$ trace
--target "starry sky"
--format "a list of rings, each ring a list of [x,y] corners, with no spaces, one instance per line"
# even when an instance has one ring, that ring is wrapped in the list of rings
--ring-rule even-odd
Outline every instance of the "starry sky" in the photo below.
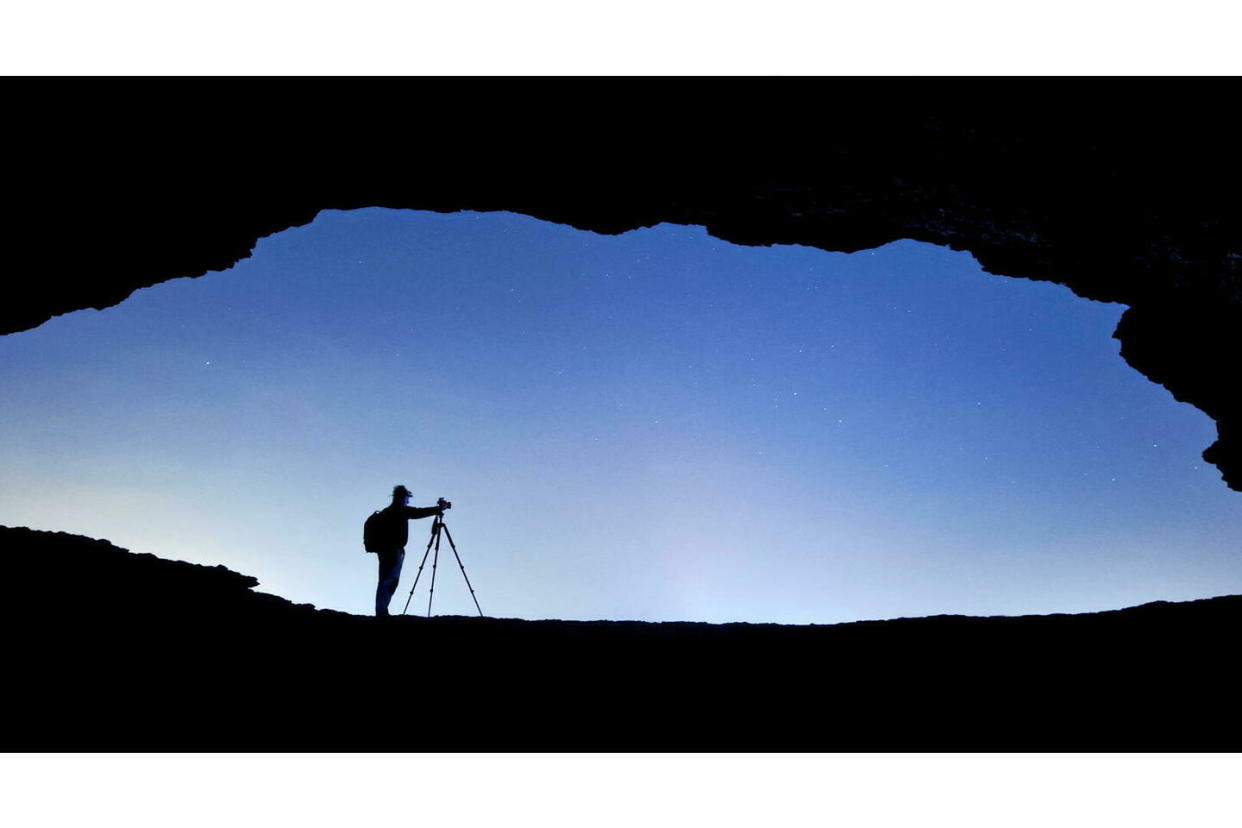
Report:
[[[0,341],[0,524],[76,532],[168,558],[225,566],[260,578],[260,590],[329,609],[371,613],[377,562],[361,548],[361,521],[403,482],[419,506],[450,498],[449,526],[485,613],[496,617],[820,623],[950,613],[985,615],[1089,611],[1242,592],[1241,500],[1198,455],[1214,438],[1213,422],[1125,365],[1110,334],[1125,306],[1085,301],[1061,286],[986,275],[969,255],[907,240],[848,255],[795,246],[742,247],[711,238],[703,228],[665,225],[607,237],[508,213],[438,214],[377,209],[323,212],[313,223],[262,239],[251,257],[227,271],[143,289],[114,309],[76,312]],[[442,547],[435,613],[475,613],[447,544]],[[426,543],[431,521],[416,521],[394,609],[400,612]]]

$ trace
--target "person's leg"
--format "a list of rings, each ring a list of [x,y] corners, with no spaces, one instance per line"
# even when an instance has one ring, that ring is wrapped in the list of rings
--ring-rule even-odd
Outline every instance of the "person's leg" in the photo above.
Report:
[[[376,615],[381,617],[389,615],[389,605],[398,585],[404,557],[404,549],[379,552],[379,575],[376,596]]]

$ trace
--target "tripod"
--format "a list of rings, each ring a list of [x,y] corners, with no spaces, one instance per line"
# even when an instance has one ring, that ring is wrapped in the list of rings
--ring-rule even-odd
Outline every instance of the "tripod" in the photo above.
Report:
[[[433,523],[429,540],[404,609],[402,615],[406,613],[429,554],[434,546],[435,551],[428,603],[427,615],[430,617],[440,545],[440,539],[442,534],[447,538],[470,592],[480,616],[484,617],[470,582],[447,526],[444,522],[442,514],[437,514]]]

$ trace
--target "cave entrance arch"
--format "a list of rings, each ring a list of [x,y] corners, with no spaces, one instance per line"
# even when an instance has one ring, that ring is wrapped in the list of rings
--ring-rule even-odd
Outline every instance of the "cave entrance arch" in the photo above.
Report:
[[[845,257],[804,248],[739,248],[714,240],[698,229],[664,226],[616,237],[600,237],[507,214],[326,213],[313,224],[264,241],[250,260],[201,282],[170,283],[157,291],[199,291],[228,280],[246,282],[232,301],[214,297],[215,318],[229,320],[215,341],[195,339],[210,329],[210,318],[165,316],[163,333],[189,353],[198,348],[206,355],[189,371],[148,356],[160,350],[132,343],[129,356],[152,370],[126,380],[136,395],[148,382],[166,382],[175,392],[156,418],[169,427],[167,434],[215,433],[176,463],[149,456],[148,471],[135,487],[141,514],[160,514],[162,494],[213,463],[223,476],[192,500],[202,509],[224,480],[260,482],[270,496],[256,506],[238,507],[252,526],[283,507],[282,500],[306,512],[301,491],[321,492],[343,480],[332,504],[358,494],[363,515],[376,502],[367,476],[409,477],[411,468],[452,469],[447,495],[461,503],[468,476],[493,477],[516,457],[546,477],[506,478],[504,521],[463,540],[497,550],[516,535],[546,540],[557,535],[623,544],[540,562],[534,550],[509,552],[511,569],[547,586],[548,595],[579,592],[583,583],[649,573],[647,582],[625,582],[615,593],[617,602],[645,594],[688,596],[683,604],[612,604],[602,617],[650,617],[652,620],[845,620],[938,611],[1006,612],[1004,606],[911,600],[922,577],[946,585],[973,578],[975,595],[996,594],[987,579],[1005,570],[1017,574],[1010,587],[1064,592],[1070,576],[1057,576],[1030,553],[1051,547],[1081,557],[1100,547],[1090,529],[1057,534],[1062,528],[1044,510],[994,498],[979,501],[992,526],[962,532],[966,510],[945,509],[945,479],[971,476],[960,469],[950,473],[952,453],[973,450],[939,438],[926,425],[949,398],[975,437],[998,397],[982,386],[953,399],[919,373],[936,377],[936,350],[967,346],[909,335],[927,308],[898,289],[832,273]],[[297,552],[320,537],[334,538],[313,565],[277,590],[292,597],[311,594],[331,555],[349,556],[351,524],[340,534],[341,517],[326,500],[292,529],[293,512],[263,537],[224,528],[223,513],[197,524],[183,501],[169,530],[183,531],[181,557],[195,554],[187,538],[214,533],[225,547],[284,547],[284,564],[298,564]],[[498,244],[470,255],[479,235],[423,231],[417,243],[447,257],[413,277],[396,244],[401,221],[498,223],[524,253],[502,252]],[[1139,567],[1150,583],[1174,581],[1160,555],[1178,544],[1173,536],[1144,539],[1151,521],[1099,553],[1119,567]],[[562,478],[586,465],[624,478],[639,498],[606,515],[586,509],[573,498],[590,485],[575,475],[572,486]],[[325,263],[310,240],[336,225],[330,277],[278,296],[253,268],[275,268],[289,277]],[[972,547],[953,565],[920,547],[920,535],[911,535],[910,513],[950,519],[958,544]],[[782,483],[783,468],[796,463],[808,480],[829,454],[815,436],[836,435],[859,464],[849,473],[821,465],[834,489]],[[495,354],[519,355],[542,335],[530,371],[472,372],[458,352],[481,340]],[[620,419],[599,428],[600,406],[539,429],[548,411],[574,412],[574,382],[598,399],[613,387],[613,413]],[[841,370],[840,365],[868,356],[869,377],[853,377],[852,399],[831,399],[810,377]],[[1014,452],[978,450],[969,474],[986,474],[994,492],[1034,484],[985,470],[988,465],[1014,470]],[[812,327],[826,320],[833,301],[860,301],[886,316],[863,322],[842,337],[850,313],[837,320],[838,331]],[[903,421],[890,418],[899,405],[876,404],[865,393],[898,372],[910,397]],[[126,406],[115,402],[94,414],[125,434],[135,452],[151,446],[149,438],[126,425]],[[1070,299],[1060,287],[956,273],[1002,294],[1036,290]],[[522,255],[539,262],[555,247],[556,278],[504,275]],[[384,215],[398,223],[384,241],[350,241],[359,220]],[[221,395],[229,404],[203,410],[199,394],[223,374],[245,373],[244,381]],[[1026,538],[1025,552],[1004,546],[1006,532],[1041,513],[1043,538]],[[1071,451],[1098,487],[1118,483],[1100,455]],[[769,610],[729,615],[742,595],[721,596],[721,584],[765,597]],[[879,338],[904,337],[904,351],[886,352],[876,343],[857,348],[858,334],[868,326],[883,327]],[[340,439],[341,424],[366,423],[370,433],[401,443],[393,460],[389,443]],[[811,579],[826,586],[814,616],[790,584]],[[666,416],[641,397],[676,388],[681,408]],[[713,268],[730,255],[746,263],[726,277],[694,263],[696,256],[712,256]],[[1102,608],[1127,601],[1015,607],[1010,612]],[[1006,360],[985,348],[967,356],[1000,377]],[[1206,590],[1202,566],[1172,598],[1215,594]],[[292,463],[273,476],[254,446],[266,446]],[[1058,450],[1049,442],[1021,449],[1032,469]],[[1028,333],[1010,319],[996,328],[995,348]],[[944,333],[970,321],[971,314],[938,309]],[[911,254],[910,242],[855,255],[857,259]],[[629,251],[630,260],[580,250],[589,242]],[[822,518],[811,531],[790,534],[790,527],[817,509]],[[487,446],[507,442],[507,463],[489,466]],[[349,387],[358,407],[313,389]],[[967,259],[937,249],[920,253],[971,269]],[[358,367],[391,358],[389,374],[370,377]],[[626,556],[627,548],[671,551],[666,560]],[[116,377],[77,377],[101,395]],[[445,391],[453,408],[414,410]],[[591,604],[569,605],[560,617],[591,617]],[[867,605],[856,597],[870,589],[896,601]],[[711,421],[712,411],[745,416],[724,428]],[[826,561],[811,577],[797,568],[818,554]],[[1113,527],[1137,516],[1135,507],[1112,511]],[[113,511],[134,508],[120,488],[114,492]],[[1100,354],[1130,376],[1101,336]],[[834,522],[853,531],[852,545],[830,531]],[[622,448],[607,460],[595,444],[604,440]],[[1202,466],[1187,445],[1179,446],[1185,466]],[[532,227],[556,240],[516,239]],[[368,570],[352,588],[364,605]],[[506,437],[496,424],[528,418]],[[607,383],[590,385],[599,365],[607,364]],[[645,251],[634,245],[642,236],[664,240]],[[802,614],[779,615],[775,609],[801,602]],[[876,428],[839,437],[862,419]],[[796,257],[801,272],[775,263],[778,257]],[[1131,378],[1157,398],[1164,393],[1137,376]],[[255,442],[241,447],[229,435],[244,432]],[[1060,509],[1073,511],[1069,490],[1060,493]],[[693,503],[693,492],[729,504]],[[526,393],[538,373],[540,393]],[[637,258],[664,256],[652,267]],[[484,397],[502,390],[504,404]],[[375,281],[374,271],[387,268],[386,280]],[[449,428],[469,427],[447,440]],[[887,513],[876,505],[886,501],[895,507]]]

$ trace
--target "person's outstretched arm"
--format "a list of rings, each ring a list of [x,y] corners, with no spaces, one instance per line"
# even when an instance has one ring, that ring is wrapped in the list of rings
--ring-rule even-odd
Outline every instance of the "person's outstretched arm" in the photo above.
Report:
[[[441,512],[440,506],[424,507],[419,507],[405,506],[402,514],[409,519],[419,519],[432,516]]]

